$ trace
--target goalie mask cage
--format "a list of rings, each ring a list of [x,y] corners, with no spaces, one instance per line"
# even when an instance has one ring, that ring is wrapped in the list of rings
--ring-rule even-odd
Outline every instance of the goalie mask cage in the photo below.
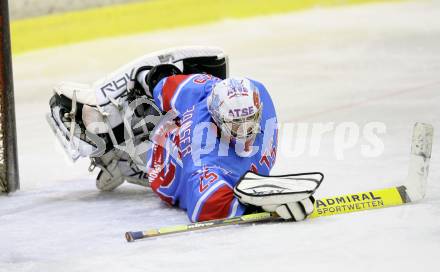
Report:
[[[8,0],[0,0],[0,38],[1,42],[0,49],[0,193],[6,192],[6,193],[15,191],[19,188],[18,167],[16,141],[15,114],[14,104],[12,68],[10,35],[9,22]]]

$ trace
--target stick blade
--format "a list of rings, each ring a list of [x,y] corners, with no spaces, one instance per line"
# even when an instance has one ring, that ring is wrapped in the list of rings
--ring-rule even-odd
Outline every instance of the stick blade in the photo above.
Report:
[[[409,168],[407,178],[405,182],[405,187],[407,188],[407,192],[412,202],[420,200],[425,196],[427,182],[429,170],[429,164],[431,156],[432,148],[433,134],[434,130],[432,125],[424,123],[416,123],[413,130]]]
[[[411,153],[420,156],[428,158],[431,158],[432,147],[433,135],[434,130],[432,125],[424,123],[416,123],[414,126],[413,136],[412,140]]]

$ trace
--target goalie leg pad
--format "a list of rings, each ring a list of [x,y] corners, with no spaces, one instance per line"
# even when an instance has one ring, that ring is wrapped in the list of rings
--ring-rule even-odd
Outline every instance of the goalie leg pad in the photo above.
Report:
[[[96,179],[96,186],[99,190],[104,191],[111,191],[121,185],[124,181],[123,177],[119,174],[120,175],[113,175],[113,176],[107,171],[101,170]],[[117,164],[113,164],[108,167],[108,169],[115,170]]]

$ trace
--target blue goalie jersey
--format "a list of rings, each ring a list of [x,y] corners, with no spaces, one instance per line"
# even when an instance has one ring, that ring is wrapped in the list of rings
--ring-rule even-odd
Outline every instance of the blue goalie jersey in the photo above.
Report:
[[[245,206],[238,202],[233,193],[233,188],[243,174],[249,171],[267,175],[275,163],[277,147],[277,120],[273,103],[265,87],[259,82],[250,80],[259,91],[262,105],[261,131],[251,142],[239,143],[222,136],[208,111],[207,98],[216,83],[222,80],[206,74],[194,74],[190,75],[175,75],[162,79],[154,89],[153,96],[156,104],[162,110],[167,112],[172,111],[177,118],[169,118],[158,125],[152,138],[154,147],[147,153],[147,171],[152,189],[162,200],[171,205],[177,206],[187,211],[189,217],[192,222],[224,218],[242,215],[245,211]]]

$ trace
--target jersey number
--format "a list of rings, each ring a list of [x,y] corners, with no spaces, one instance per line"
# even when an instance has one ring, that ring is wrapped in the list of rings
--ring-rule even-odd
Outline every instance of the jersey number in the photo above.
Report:
[[[200,175],[200,180],[199,189],[200,193],[204,192],[209,186],[209,185],[219,179],[217,174],[213,172],[209,172],[208,170],[205,170],[203,174]]]

